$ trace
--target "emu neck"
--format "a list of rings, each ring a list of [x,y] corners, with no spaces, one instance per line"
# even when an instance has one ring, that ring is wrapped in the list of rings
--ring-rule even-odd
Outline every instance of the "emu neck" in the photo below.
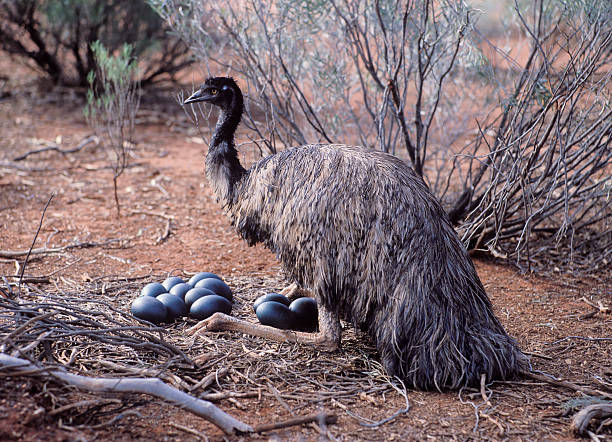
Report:
[[[234,142],[234,135],[240,121],[242,110],[242,104],[241,100],[235,100],[228,109],[223,108],[219,116],[215,131],[212,137],[208,152],[206,159],[206,172],[208,179],[212,186],[217,197],[224,206],[231,205],[236,184],[245,173],[245,169],[240,164]]]

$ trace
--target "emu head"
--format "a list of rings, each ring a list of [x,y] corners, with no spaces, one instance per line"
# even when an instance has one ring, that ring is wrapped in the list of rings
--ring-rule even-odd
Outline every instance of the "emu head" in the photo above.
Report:
[[[199,102],[205,102],[213,104],[225,109],[229,108],[236,97],[241,94],[240,89],[232,78],[228,77],[210,77],[201,85],[200,89],[195,92],[184,101],[184,104]]]

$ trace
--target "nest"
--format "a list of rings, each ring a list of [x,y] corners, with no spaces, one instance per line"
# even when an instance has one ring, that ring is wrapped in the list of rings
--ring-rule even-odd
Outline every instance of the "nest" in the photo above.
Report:
[[[147,281],[112,280],[88,282],[82,285],[73,282],[69,289],[43,290],[32,284],[23,284],[19,295],[9,290],[0,295],[0,343],[2,353],[26,359],[40,367],[59,367],[73,374],[110,378],[155,377],[183,392],[204,400],[215,402],[265,396],[272,397],[293,414],[341,400],[349,403],[366,394],[391,392],[395,387],[376,361],[375,350],[367,338],[349,327],[345,327],[341,352],[327,353],[295,344],[280,344],[231,332],[210,332],[197,336],[188,336],[185,331],[197,322],[189,319],[159,328],[135,318],[129,313],[130,304]],[[111,399],[86,401],[75,414],[73,388],[54,389],[50,415],[62,417],[63,426],[79,428],[94,427],[113,421],[128,407],[137,407],[143,400],[136,397],[118,402]],[[234,316],[254,321],[252,302],[271,287],[281,288],[284,284],[280,279],[265,277],[237,277],[226,280],[235,293]],[[1,377],[7,374],[7,367],[0,369]],[[32,382],[47,382],[34,376]]]

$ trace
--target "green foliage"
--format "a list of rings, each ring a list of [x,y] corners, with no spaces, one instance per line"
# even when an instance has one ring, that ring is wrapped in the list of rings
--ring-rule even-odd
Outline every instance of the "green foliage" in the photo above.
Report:
[[[116,116],[115,111],[120,111],[119,117],[125,119],[128,111],[119,103],[134,96],[135,90],[133,84],[137,66],[136,62],[132,55],[133,47],[129,44],[124,44],[116,55],[112,55],[99,40],[90,45],[96,60],[100,79],[97,81],[96,71],[90,71],[87,76],[89,87],[87,94],[87,104],[84,111],[90,125],[100,112],[104,119],[110,119]],[[102,91],[96,95],[95,90]]]
[[[88,123],[100,133],[101,138],[105,139],[104,143],[109,149],[110,159],[114,174],[113,178],[114,186],[115,200],[118,213],[120,212],[117,191],[117,179],[128,165],[129,153],[129,148],[131,144],[135,115],[139,106],[140,92],[138,83],[133,80],[137,74],[137,63],[132,54],[133,49],[131,45],[125,43],[113,54],[99,40],[90,45],[96,61],[97,70],[89,72],[87,76],[89,87],[87,95],[87,102],[84,113]]]
[[[119,0],[12,0],[0,2],[0,47],[9,53],[30,59],[55,82],[70,85],[87,86],[87,74],[96,68],[91,44],[97,40],[112,53],[120,51],[125,43],[130,45],[133,56],[138,58],[142,65],[139,81],[143,84],[152,83],[165,74],[171,75],[192,61],[187,47],[178,39],[169,35],[167,25],[144,0],[127,1]]]

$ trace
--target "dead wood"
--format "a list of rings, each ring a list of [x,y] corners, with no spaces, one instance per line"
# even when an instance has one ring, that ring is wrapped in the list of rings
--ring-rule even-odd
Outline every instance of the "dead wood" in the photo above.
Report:
[[[23,263],[19,277],[19,291],[20,289],[22,280],[28,261],[37,238],[41,229],[45,214],[48,207],[51,202],[52,198],[54,197],[54,193],[51,193],[48,200],[43,209],[38,227],[33,239],[32,243],[30,247],[27,252],[26,256]]]
[[[13,159],[14,162],[25,160],[28,156],[36,154],[50,151],[54,151],[58,152],[63,155],[77,152],[81,150],[90,144],[94,143],[96,147],[99,143],[99,138],[94,135],[90,135],[79,142],[75,147],[67,149],[62,149],[55,143],[51,144],[51,143],[46,146],[45,147],[29,151]]]
[[[86,248],[106,246],[114,243],[123,241],[120,239],[107,239],[109,240],[98,242],[78,242],[60,247],[49,247],[33,248],[30,250],[0,250],[0,257],[5,258],[17,258],[29,255],[37,255],[57,253],[65,252],[65,251],[76,248]]]
[[[318,423],[324,423],[327,425],[337,423],[337,415],[325,413],[319,413],[292,418],[281,422],[257,425],[253,428],[253,432],[259,433],[279,429],[306,424],[311,422]]]
[[[571,427],[572,432],[577,435],[584,435],[589,424],[592,419],[602,419],[612,417],[612,401],[611,403],[595,404],[590,405],[584,408],[575,415],[572,422]]]
[[[0,353],[0,364],[3,368],[18,372],[31,372],[31,370],[42,370],[35,374],[41,376],[51,376],[65,384],[75,386],[79,389],[96,392],[116,392],[145,394],[157,397],[189,411],[209,421],[221,429],[227,434],[242,433],[252,433],[253,428],[229,415],[211,403],[194,397],[166,384],[157,378],[112,378],[90,377],[72,374],[60,367],[49,367],[45,369],[23,359]]]
[[[526,377],[556,386],[561,387],[592,396],[602,396],[607,398],[612,399],[612,396],[604,392],[587,387],[577,385],[571,382],[551,378],[547,376],[535,373],[528,371],[522,371],[520,374]]]

